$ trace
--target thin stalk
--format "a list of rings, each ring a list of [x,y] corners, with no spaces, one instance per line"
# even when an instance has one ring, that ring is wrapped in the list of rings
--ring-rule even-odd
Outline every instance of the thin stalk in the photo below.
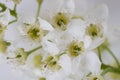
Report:
[[[101,54],[100,47],[97,48],[98,54],[98,56],[101,62],[102,62]]]
[[[16,3],[14,6],[14,9],[12,10],[16,11],[17,5]]]
[[[36,15],[36,21],[34,22],[37,22],[39,14],[40,14],[40,10],[41,6],[43,0],[38,0],[38,7]]]
[[[103,76],[111,70],[112,69],[108,68],[104,70],[101,74]]]
[[[15,4],[13,10],[10,11],[14,13],[12,13],[13,15],[16,19],[13,20],[8,23],[9,25],[17,21],[18,19],[16,11],[17,7],[17,4]]]
[[[11,21],[7,24],[9,25],[17,21],[17,19]]]
[[[103,76],[107,73],[110,72],[117,73],[115,74],[120,74],[120,68],[116,68],[108,65],[103,64],[105,67],[106,65],[106,69],[100,74]]]
[[[38,49],[42,48],[42,46],[39,46],[27,52],[28,54],[29,55],[37,50],[40,50]]]
[[[120,64],[113,52],[106,46],[103,47],[110,53],[110,54],[114,59],[116,62],[119,68],[120,66]]]
[[[65,54],[66,54],[66,52],[62,52],[64,53],[58,54],[59,57]]]

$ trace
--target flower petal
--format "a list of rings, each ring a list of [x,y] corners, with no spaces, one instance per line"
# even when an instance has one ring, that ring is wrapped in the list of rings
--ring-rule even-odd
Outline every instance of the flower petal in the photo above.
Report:
[[[4,25],[6,26],[6,24],[7,26],[10,20],[10,13],[8,9],[5,11],[6,12],[0,13],[0,22]]]
[[[87,15],[85,16],[85,20],[92,21],[93,23],[97,23],[95,22],[100,23],[106,21],[108,17],[108,7],[104,4],[102,4],[96,7],[95,8],[95,9],[90,10],[92,11],[87,12]]]
[[[68,29],[65,31],[69,34],[70,34],[71,37],[79,39],[77,38],[79,38],[83,37],[85,33],[85,29],[86,25],[85,25],[84,21],[83,21],[79,19],[75,19],[77,20],[73,20],[68,26]]]
[[[44,30],[52,31],[53,29],[52,25],[46,21],[42,19],[39,17],[38,20],[39,18],[40,27]]]
[[[89,50],[94,49],[101,45],[105,40],[105,38],[99,38],[99,37],[95,39],[91,42],[91,47],[90,45]]]
[[[101,67],[101,63],[97,55],[93,52],[87,52],[89,53],[85,53],[85,54],[81,56],[79,68],[84,68],[82,69],[87,70],[93,74],[98,74],[99,73],[101,68],[99,67]]]
[[[73,14],[75,9],[75,7],[74,0],[64,0],[64,1],[61,7],[60,11],[64,13],[68,13]]]
[[[54,55],[59,53],[59,50],[55,43],[53,43],[43,39],[41,43],[43,47],[43,49],[49,53]]]
[[[66,75],[70,74],[71,72],[71,61],[69,56],[67,55],[63,55],[63,57],[62,55],[59,61],[59,62],[62,67],[62,68]]]

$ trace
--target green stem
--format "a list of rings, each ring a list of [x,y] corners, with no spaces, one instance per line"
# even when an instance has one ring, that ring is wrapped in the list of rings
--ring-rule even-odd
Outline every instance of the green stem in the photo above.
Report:
[[[15,3],[14,8],[13,10],[10,10],[11,15],[15,17],[16,19],[13,20],[8,23],[9,25],[17,21],[18,20],[17,11],[16,13],[17,3],[16,5]]]
[[[106,67],[105,68],[105,69],[101,74],[103,77],[106,73],[111,72],[115,73],[120,74],[120,68],[116,68],[109,65],[101,64]]]
[[[66,52],[62,52],[64,53],[58,54],[59,57],[65,54],[68,54]]]
[[[17,5],[16,3],[14,6],[14,9],[12,10],[16,11]]]
[[[12,10],[8,8],[10,10],[10,14],[16,18],[17,18],[16,7],[17,9],[17,4],[15,4],[14,7],[14,9]],[[0,12],[4,12],[7,8],[7,6],[5,4],[1,3],[0,2],[0,6],[2,9],[1,8]]]
[[[113,52],[106,46],[103,47],[110,53],[110,54],[114,59],[116,62],[119,68],[120,66],[120,64]]]
[[[39,46],[27,52],[28,54],[29,55],[37,50],[40,50],[38,49],[42,48],[42,46]]]
[[[79,19],[83,20],[85,19],[81,16],[73,16],[72,19]]]
[[[97,48],[98,52],[98,56],[101,62],[102,62],[101,54],[100,47]]]
[[[108,68],[104,70],[101,74],[103,76],[111,70],[112,69]]]
[[[7,24],[9,25],[17,21],[17,19],[11,21]]]
[[[38,7],[36,17],[36,21],[35,22],[39,21],[38,20],[38,17],[40,13],[41,3],[42,5],[43,0],[37,0],[38,2]]]

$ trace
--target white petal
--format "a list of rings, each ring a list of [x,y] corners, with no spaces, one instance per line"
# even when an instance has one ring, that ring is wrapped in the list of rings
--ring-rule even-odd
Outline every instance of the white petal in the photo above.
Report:
[[[91,42],[91,46],[89,47],[90,51],[92,49],[94,49],[101,45],[105,40],[105,38],[99,38],[99,37],[95,39]]]
[[[94,23],[94,22],[97,23],[95,22],[100,23],[106,21],[108,17],[108,7],[104,4],[102,4],[96,7],[90,11],[86,13],[87,15],[85,17],[86,20],[91,21]]]
[[[10,20],[10,11],[7,9],[5,12],[1,13],[0,14],[0,22],[4,25],[8,25],[8,24]]]
[[[76,57],[78,58],[74,58],[72,61],[72,73],[75,74],[80,73],[81,68],[79,68],[79,66],[81,63],[80,62],[80,58]]]
[[[59,50],[55,43],[50,42],[46,40],[42,40],[41,44],[42,44],[44,50],[48,52],[49,53],[54,55],[59,53]]]
[[[61,10],[60,11],[64,13],[68,13],[73,14],[75,9],[75,5],[74,0],[64,0],[63,5],[62,3]]]
[[[74,0],[75,2],[75,15],[82,16],[84,15],[88,8],[88,4],[87,0]]]
[[[60,80],[65,80],[63,78],[65,77],[64,73],[60,71],[58,71],[56,72],[51,75],[49,75],[47,80],[57,80],[55,79]]]
[[[39,17],[38,20],[39,18],[40,27],[44,30],[52,31],[53,29],[52,25],[46,21],[42,19]]]
[[[22,35],[24,35],[22,36],[27,35],[27,30],[28,32],[29,27],[27,27],[24,25],[19,25],[17,28],[17,29],[21,36]]]
[[[57,1],[51,0],[44,0],[41,7],[41,11],[40,15],[43,19],[48,20],[51,18],[54,18],[52,17],[56,15],[55,14],[59,12],[63,2],[63,0],[55,0]]]
[[[69,56],[67,55],[63,55],[63,57],[62,55],[59,61],[59,62],[62,67],[62,68],[66,75],[70,74],[71,72],[71,61]]]
[[[89,53],[85,53],[85,54],[81,56],[80,62],[80,66],[78,67],[85,69],[83,70],[87,70],[93,73],[94,74],[96,74],[100,72],[101,64],[101,63],[97,55],[95,54],[97,53],[91,52],[87,52]]]
[[[18,21],[22,23],[33,24],[35,23],[35,17],[31,16],[21,16]]]
[[[73,20],[68,26],[68,29],[65,31],[72,36],[74,38],[79,38],[83,37],[85,33],[85,29],[86,25],[85,25],[84,21],[83,21],[79,19],[75,19],[77,20]]]
[[[88,49],[91,45],[92,40],[91,39],[89,36],[84,36],[83,42],[84,40],[84,45],[85,49]]]

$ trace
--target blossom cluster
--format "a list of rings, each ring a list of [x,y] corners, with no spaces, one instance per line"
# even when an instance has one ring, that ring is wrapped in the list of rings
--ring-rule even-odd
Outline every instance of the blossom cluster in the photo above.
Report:
[[[120,65],[119,61],[116,57],[115,55],[109,47],[110,46],[110,42],[108,33],[108,29],[107,22],[109,14],[108,13],[108,9],[107,5],[103,4],[101,4],[97,6],[91,10],[88,9],[88,10],[84,12],[82,11],[77,14],[75,10],[77,6],[76,5],[74,0],[54,0],[53,2],[49,0],[36,0],[37,6],[38,4],[38,9],[36,13],[36,16],[32,16],[25,18],[22,19],[18,12],[17,11],[17,5],[21,4],[22,0],[12,0],[14,5],[14,9],[9,8],[5,4],[1,3],[0,4],[1,9],[0,14],[0,49],[1,55],[2,55],[6,56],[6,60],[8,61],[17,68],[23,70],[27,74],[31,74],[34,79],[35,80],[116,80],[120,79],[120,78],[115,76],[120,74]],[[105,64],[103,60],[104,60],[102,55],[106,50],[113,58],[115,62],[115,66],[109,64]],[[11,17],[12,17],[16,18],[12,20]],[[9,0],[8,1],[5,3],[9,3]]]

